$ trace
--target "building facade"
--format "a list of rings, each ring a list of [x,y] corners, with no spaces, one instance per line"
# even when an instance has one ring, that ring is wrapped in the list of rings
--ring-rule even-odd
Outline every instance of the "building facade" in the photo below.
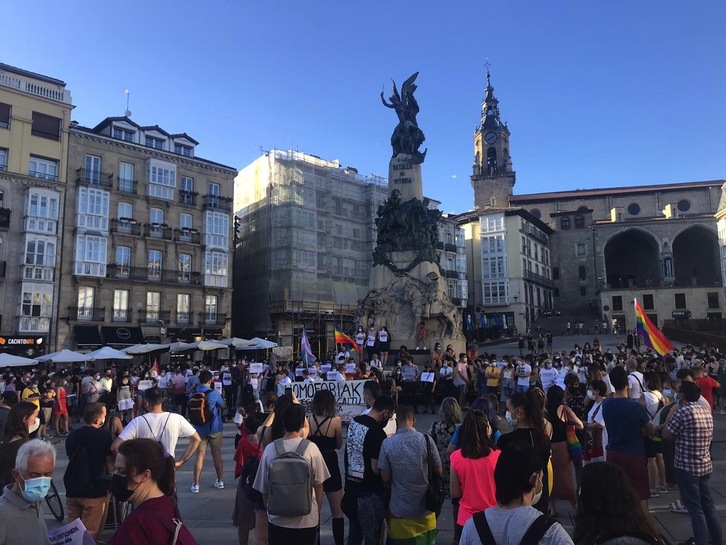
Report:
[[[68,156],[68,127],[73,106],[70,93],[63,81],[0,63],[0,302],[0,350],[33,357],[55,349],[57,311],[61,289],[59,278]]]
[[[548,227],[551,275],[542,287],[552,288],[552,304],[526,309],[527,327],[546,309],[560,310],[566,319],[578,321],[617,321],[622,329],[635,327],[632,299],[639,298],[654,322],[661,324],[666,320],[690,317],[720,321],[724,298],[713,295],[722,291],[722,277],[726,240],[719,244],[716,215],[721,197],[724,180],[513,195],[514,177],[509,149],[510,130],[500,120],[498,104],[487,73],[487,86],[482,109],[482,122],[475,132],[474,172],[471,179],[475,207],[479,215],[494,213],[503,206],[526,211],[529,217]],[[483,273],[472,268],[478,257],[469,258],[470,287],[484,281]],[[469,306],[473,308],[485,299],[470,291]],[[721,211],[720,221],[725,225],[726,212]],[[461,220],[471,222],[471,216],[464,214]]]
[[[60,281],[63,286],[59,305],[58,332],[59,348],[88,349],[105,344],[118,347],[143,342],[191,341],[202,338],[218,338],[230,334],[232,271],[232,196],[236,169],[195,156],[197,142],[186,134],[170,134],[158,126],[142,126],[127,117],[109,117],[91,129],[71,123],[67,177],[71,186],[67,194],[65,226]]]

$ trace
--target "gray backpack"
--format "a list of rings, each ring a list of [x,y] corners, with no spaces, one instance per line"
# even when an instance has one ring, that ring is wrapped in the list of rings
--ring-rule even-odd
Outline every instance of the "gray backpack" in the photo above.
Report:
[[[295,451],[285,452],[282,439],[276,439],[274,443],[277,455],[269,464],[268,475],[269,490],[267,510],[270,515],[289,517],[296,517],[308,515],[312,510],[312,498],[313,488],[311,467],[304,454],[311,441],[303,439]]]

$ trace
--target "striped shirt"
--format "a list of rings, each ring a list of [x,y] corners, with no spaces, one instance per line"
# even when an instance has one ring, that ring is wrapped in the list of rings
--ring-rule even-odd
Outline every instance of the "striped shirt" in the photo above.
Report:
[[[709,449],[713,436],[713,419],[710,409],[706,409],[697,402],[686,402],[673,416],[666,427],[675,437],[675,446],[674,467],[685,471],[697,477],[705,476],[712,472],[713,467]]]

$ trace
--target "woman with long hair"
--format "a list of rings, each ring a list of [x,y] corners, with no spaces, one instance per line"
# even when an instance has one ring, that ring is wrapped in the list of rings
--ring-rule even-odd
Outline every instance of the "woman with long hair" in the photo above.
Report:
[[[60,376],[56,384],[56,392],[55,401],[52,412],[53,414],[53,426],[57,436],[66,436],[70,431],[70,419],[67,401],[67,392],[66,387],[67,381],[65,376]]]
[[[29,440],[29,435],[40,427],[39,409],[34,402],[20,401],[10,408],[4,430],[4,435],[0,444],[0,488],[13,482],[12,473],[15,464],[17,453],[21,446]]]
[[[106,406],[107,414],[103,427],[109,431],[114,439],[123,431],[123,421],[116,415],[117,401],[117,394],[111,391],[104,391],[99,397],[98,401]]]
[[[488,417],[481,410],[470,409],[464,418],[460,431],[461,448],[453,452],[450,456],[451,465],[450,480],[451,496],[459,498],[459,508],[456,523],[454,542],[458,542],[464,525],[474,514],[496,504],[496,490],[494,482],[494,471],[500,452],[495,449],[491,436],[492,430]]]
[[[498,447],[503,450],[512,443],[525,443],[534,447],[539,454],[542,464],[545,469],[543,478],[544,486],[541,496],[533,506],[545,514],[547,513],[549,496],[549,475],[548,466],[551,454],[551,429],[545,424],[544,407],[544,398],[540,389],[531,389],[526,392],[513,394],[506,402],[507,412],[509,416],[508,420],[516,424],[515,430],[500,437],[497,443]]]
[[[448,449],[450,443],[453,436],[461,422],[461,410],[457,400],[453,397],[447,397],[442,400],[439,410],[439,414],[440,420],[433,422],[428,433],[433,439],[439,454],[442,464],[442,478],[445,498],[451,498],[454,523],[456,526],[456,522],[459,506],[459,499],[452,498],[450,492],[450,455]]]
[[[568,451],[567,438],[567,427],[572,423],[578,431],[584,428],[582,421],[577,417],[572,409],[564,404],[565,393],[559,386],[555,385],[549,388],[547,394],[547,417],[552,427],[552,436],[551,440],[553,475],[553,486],[549,499],[549,516],[557,517],[556,500],[560,499],[569,501],[574,509],[576,505],[576,493],[572,477],[571,456]],[[581,466],[582,460],[580,456],[579,461]]]
[[[153,439],[134,439],[121,443],[115,462],[115,469],[111,479],[111,492],[118,502],[130,501],[134,507],[132,513],[126,517],[108,545],[123,545],[131,543],[135,545],[158,545],[164,543],[171,543],[177,532],[183,543],[196,543],[188,529],[183,526],[177,530],[176,520],[181,521],[181,516],[174,499],[175,487],[175,476],[174,457],[165,454],[162,445]]]
[[[596,462],[584,466],[582,472],[582,480],[575,520],[573,539],[576,544],[587,545],[594,543],[597,537],[606,534],[619,535],[640,534],[654,538],[657,543],[668,545],[668,541],[664,538],[654,525],[651,518],[643,508],[639,497],[626,474],[620,467],[608,462]]]
[[[343,445],[342,424],[341,419],[337,414],[335,398],[329,389],[320,390],[314,395],[311,407],[312,413],[308,420],[310,429],[309,440],[318,446],[331,476],[323,484],[323,489],[328,501],[332,515],[332,528],[335,545],[343,545],[344,537],[344,516],[341,507],[343,488],[337,452]]]

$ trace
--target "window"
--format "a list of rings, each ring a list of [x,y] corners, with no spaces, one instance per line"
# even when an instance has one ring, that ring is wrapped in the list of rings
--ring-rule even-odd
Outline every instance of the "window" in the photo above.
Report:
[[[507,263],[506,256],[494,256],[490,257],[486,257],[482,258],[482,270],[481,274],[483,279],[503,279],[507,278]],[[449,270],[453,270],[453,266]]]
[[[571,225],[571,221],[569,217],[563,217],[561,220],[561,229],[564,230],[570,230]]]
[[[93,287],[86,287],[83,286],[79,287],[77,305],[77,319],[82,320],[89,321],[93,320],[93,312],[95,291]]]
[[[50,293],[28,292],[24,292],[23,295],[22,312],[22,316],[30,316],[34,317],[45,316],[50,316],[51,310],[51,302],[52,296]]]
[[[112,136],[117,139],[123,140],[129,142],[133,142],[134,136],[134,132],[117,127],[113,127]]]
[[[108,230],[109,201],[110,197],[109,192],[89,187],[80,187],[78,190],[78,195],[76,223],[77,227],[106,231]]]
[[[506,304],[508,301],[508,281],[500,281],[492,282],[486,281],[482,283],[483,285],[483,301],[484,305],[493,305]]]
[[[648,310],[653,310],[654,308],[654,298],[653,294],[643,294],[642,298],[643,304],[643,309]]]
[[[214,246],[227,249],[229,245],[229,215],[225,213],[212,211],[205,211],[205,245],[210,246]]]
[[[58,170],[58,162],[54,160],[50,160],[37,157],[31,155],[29,161],[29,169],[28,174],[32,177],[56,181],[58,178],[57,174]]]
[[[574,219],[574,225],[575,229],[583,229],[585,225],[584,218],[584,217],[580,215],[576,215]]]
[[[147,190],[148,196],[169,200],[173,200],[174,196],[174,190],[176,187],[176,167],[174,164],[161,161],[155,159],[147,160],[148,181]]]
[[[75,275],[83,275],[105,277],[106,273],[106,263],[107,239],[102,237],[87,235],[77,235],[75,242]]]
[[[204,318],[206,323],[216,323],[218,315],[218,297],[215,295],[206,295],[205,298],[205,314]]]
[[[8,150],[3,148],[0,148],[0,171],[6,171],[7,169],[7,156]]]
[[[559,272],[559,268],[557,267],[553,267],[552,270],[552,279],[555,280],[559,280],[560,275]]]
[[[162,237],[163,235],[164,213],[162,209],[156,208],[150,208],[149,219],[150,224],[149,229],[149,235],[156,237]]]
[[[686,299],[686,294],[684,293],[675,293],[674,296],[675,308],[678,309],[685,309],[687,308]]]
[[[151,147],[156,149],[160,149],[160,150],[164,148],[164,140],[150,136],[146,136],[145,139],[145,144],[147,147]]]
[[[587,247],[586,243],[577,243],[576,246],[576,253],[578,257],[585,257],[587,253]]]
[[[622,311],[623,309],[623,303],[622,296],[612,296],[612,310],[615,311]]]
[[[134,193],[135,167],[132,163],[121,162],[119,166],[119,181],[118,190],[127,193]]]
[[[220,184],[213,182],[208,182],[208,194],[209,198],[207,203],[212,206],[218,206],[219,204],[220,188]]]
[[[193,148],[189,146],[179,144],[175,144],[174,147],[174,151],[175,153],[189,157],[193,157]]]
[[[687,200],[683,199],[677,203],[677,207],[680,212],[685,212],[689,211],[691,207],[691,203]]]
[[[128,277],[130,273],[131,259],[131,247],[119,246],[116,249],[116,256],[115,260],[117,268],[117,273],[116,273],[118,277]]]
[[[176,307],[177,315],[176,320],[178,324],[186,324],[190,323],[191,316],[190,313],[190,294],[177,294],[177,309]]]
[[[25,225],[27,231],[31,231],[55,234],[59,212],[59,198],[57,192],[51,190],[33,189],[28,190],[27,199]]]
[[[179,225],[180,229],[192,229],[193,221],[193,215],[185,213],[180,213]]]
[[[707,295],[707,304],[709,309],[718,309],[720,306],[719,293],[715,292],[708,292]]]
[[[96,156],[92,155],[86,155],[85,160],[85,180],[86,182],[98,184],[100,180],[101,162],[101,157]]]
[[[228,281],[228,261],[229,257],[227,253],[216,251],[209,251],[204,253],[204,284],[208,286],[227,287]]]
[[[637,215],[640,213],[641,209],[640,205],[637,203],[631,203],[628,207],[627,209],[629,214],[632,215]]]
[[[21,289],[21,314],[19,327],[19,331],[24,332],[45,332],[49,331],[50,323],[50,318],[52,314],[53,288],[52,284],[43,284],[23,283]]]
[[[580,295],[582,296],[586,296],[587,292],[587,288],[585,286],[581,286],[580,289]]]
[[[126,202],[119,202],[117,206],[117,217],[120,218],[133,219],[133,204]]]
[[[541,219],[542,214],[540,210],[536,208],[534,208],[530,210],[530,214],[537,219]]]
[[[162,252],[158,250],[148,250],[148,278],[151,280],[161,280],[162,260]]]
[[[121,289],[114,290],[113,311],[112,321],[125,322],[130,321],[129,304],[129,290]]]
[[[0,128],[4,128],[6,129],[10,127],[10,120],[11,106],[7,104],[0,103]]]
[[[580,280],[585,280],[586,278],[586,267],[582,265],[581,264],[578,268],[578,276]]]
[[[187,176],[181,176],[180,181],[180,191],[194,192],[194,178]]]
[[[178,269],[179,277],[178,275],[179,282],[183,282],[187,283],[191,281],[192,261],[192,256],[188,254],[179,254],[178,259]]]
[[[161,292],[148,291],[146,299],[146,318],[147,322],[153,320],[159,320],[160,312]]]
[[[53,270],[56,260],[56,245],[54,239],[47,240],[35,238],[29,238],[26,242],[23,272],[23,277],[25,280],[48,281],[53,281]]]
[[[33,112],[32,117],[32,123],[31,134],[35,136],[58,141],[60,140],[61,125],[62,119],[37,112]]]

